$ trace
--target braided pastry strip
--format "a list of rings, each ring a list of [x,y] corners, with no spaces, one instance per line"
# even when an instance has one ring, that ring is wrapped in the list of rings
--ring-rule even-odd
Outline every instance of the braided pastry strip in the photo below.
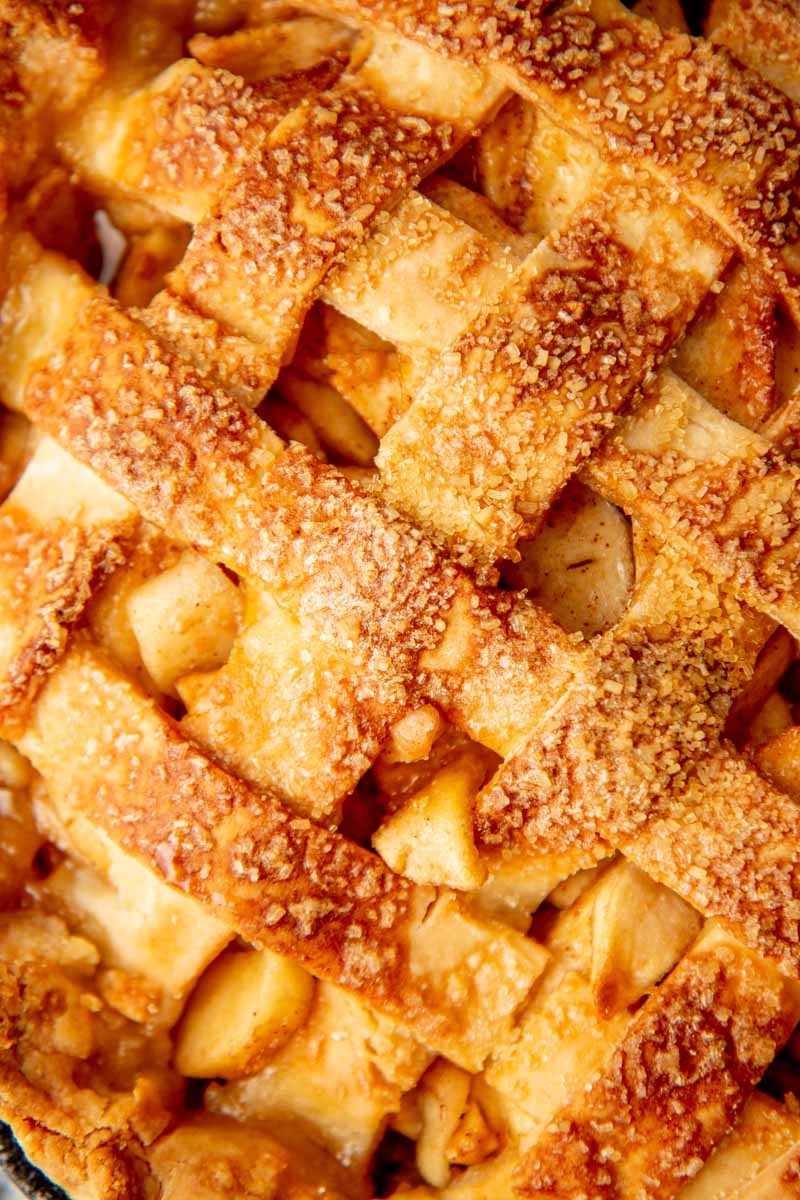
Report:
[[[696,762],[715,750],[731,704],[751,676],[755,660],[769,632],[770,622],[741,603],[730,589],[719,589],[710,574],[665,547],[642,572],[620,623],[594,641],[590,650],[591,666],[572,680],[524,749],[506,759],[476,803],[476,834],[484,849],[525,847],[533,854],[561,853],[572,844],[590,848],[599,835],[616,845],[615,838],[634,835],[649,813],[669,804],[673,792],[679,793]]]
[[[495,445],[496,439],[489,438],[488,443],[484,442],[482,447],[487,464],[484,468],[484,478],[482,490],[479,486],[476,492],[474,480],[470,480],[470,485],[466,489],[466,496],[462,497],[461,504],[472,499],[476,507],[473,517],[469,518],[469,532],[479,539],[486,539],[487,533],[486,526],[491,532],[495,522],[500,522],[501,528],[505,522],[504,535],[500,539],[500,546],[493,549],[507,552],[510,546],[513,546],[514,536],[520,532],[520,525],[526,517],[535,516],[537,512],[541,511],[544,501],[531,505],[525,496],[520,500],[513,494],[515,489],[512,489],[511,504],[512,511],[516,509],[517,503],[526,510],[524,514],[516,512],[512,514],[502,511],[509,506],[509,497],[503,494],[505,489],[490,486],[498,478],[498,470],[492,468],[491,464],[498,451]],[[430,503],[432,514],[435,518],[434,525],[438,524],[447,527],[448,522],[452,525],[454,521],[459,521],[457,505],[454,512],[454,498],[451,493],[441,497],[432,497]],[[401,498],[409,507],[415,504],[419,506],[420,502],[425,503],[425,489],[420,493],[418,488],[403,488],[403,481],[400,479]],[[160,311],[171,320],[180,326],[180,316],[176,317],[176,312],[174,304],[164,302],[164,298],[160,298]],[[573,452],[587,453],[591,448],[591,442],[586,442],[578,433],[573,444]],[[382,458],[386,466],[388,475],[392,475],[392,435],[390,435],[389,444],[385,449]],[[731,68],[728,73],[731,77],[728,81],[730,85],[729,90],[730,94],[728,98],[729,107],[733,108],[737,92],[735,85],[735,71],[732,75]],[[362,68],[362,73],[366,73],[368,80],[380,72],[381,63],[385,63],[386,55],[378,52],[378,64],[369,75],[369,66]],[[314,156],[313,146],[316,142],[313,132],[305,138],[303,154],[310,154]],[[464,415],[460,412],[456,414],[455,431],[463,437],[465,423],[460,418]],[[470,451],[468,457],[473,460],[477,444],[475,438],[468,439],[468,444],[465,443],[465,449]],[[515,471],[513,469],[509,472],[513,478],[521,476],[524,481],[522,491],[527,483],[528,471],[519,469]],[[420,443],[416,443],[416,438],[422,435],[412,428],[406,431],[407,440],[418,447]],[[785,593],[789,593],[793,587],[792,571],[788,571],[788,578],[783,582],[782,589]],[[198,336],[197,332],[189,338],[196,353],[198,347]],[[748,120],[755,121],[757,117],[763,118],[764,113],[749,113]],[[652,28],[640,22],[634,22],[637,29],[644,28],[652,33]],[[481,32],[481,22],[477,21],[473,36],[479,36]],[[424,456],[421,466],[421,471],[423,475],[431,465],[426,463]],[[430,444],[436,446],[436,439],[424,438],[422,445]],[[675,35],[658,35],[663,39],[674,39]],[[440,401],[435,416],[441,420]],[[440,39],[437,43],[437,48],[441,49],[445,43]],[[756,602],[765,603],[756,591]],[[777,136],[789,138],[789,134],[785,131]],[[453,28],[449,28],[446,36],[454,35]],[[667,87],[669,73],[665,67],[667,82],[664,87]],[[408,444],[406,443],[404,447],[408,458]],[[448,386],[447,393],[452,393],[453,388]],[[565,476],[568,468],[564,465],[563,474]],[[472,464],[471,470],[474,475],[476,468]],[[549,490],[549,498],[553,493],[552,486]],[[404,27],[404,32],[408,31],[407,21]],[[757,159],[759,156],[758,152],[754,151]],[[759,185],[763,184],[765,180],[761,179]],[[479,518],[477,525],[474,516]],[[520,416],[524,418],[524,409]],[[403,435],[399,433],[394,437],[399,437]],[[507,524],[511,518],[511,527]],[[553,355],[554,360],[560,356]],[[462,525],[464,519],[462,509]],[[773,95],[771,102],[776,100]],[[460,549],[458,543],[455,549]],[[255,214],[255,206],[252,213]],[[449,385],[453,382],[448,380]],[[774,495],[770,498],[775,500]],[[420,494],[423,500],[420,501]],[[629,21],[626,16],[625,21]],[[636,298],[631,296],[631,300]],[[473,552],[468,550],[468,554]],[[470,495],[471,488],[473,489]]]
[[[299,451],[284,451],[271,466],[279,447],[248,410],[221,396],[204,394],[189,368],[164,358],[155,342],[140,341],[140,369],[133,373],[136,327],[106,302],[93,300],[86,306],[79,331],[70,336],[69,370],[57,355],[27,383],[26,403],[39,421],[130,495],[144,514],[251,577],[264,578],[279,594],[290,595],[300,587],[298,608],[315,623],[320,637],[348,612],[360,621],[363,676],[371,682],[363,703],[374,705],[377,697],[384,735],[389,723],[411,702],[408,690],[420,665],[432,672],[426,694],[440,703],[449,691],[449,714],[472,730],[483,720],[488,708],[479,678],[497,678],[495,663],[504,662],[504,683],[490,710],[505,753],[510,753],[509,729],[499,717],[504,711],[517,718],[511,729],[535,729],[570,671],[588,671],[580,655],[565,651],[551,625],[538,616],[525,630],[526,646],[510,662],[520,682],[509,687],[508,633],[476,618],[466,582],[401,527],[385,525],[391,561],[376,571],[364,548],[381,544],[365,536],[363,522],[386,522],[376,504]],[[797,926],[790,923],[775,938],[770,911],[772,901],[766,891],[745,894],[746,919],[731,913],[725,887],[718,896],[711,881],[706,884],[703,910],[736,920],[737,927],[787,964],[797,964]],[[786,815],[781,809],[752,807],[751,814],[765,838],[778,849],[784,844]],[[791,857],[777,852],[770,868],[770,887],[783,897],[796,894]],[[107,335],[105,369],[118,346],[125,359],[122,388],[111,384],[114,372],[104,369],[96,385],[98,334]],[[437,660],[435,647],[447,629],[451,609],[468,622],[468,635],[460,638],[454,667],[445,639]],[[239,495],[239,507],[223,506],[233,517],[228,529],[208,509],[209,489],[212,494]],[[580,735],[579,756],[595,759],[598,745],[603,746],[603,705],[596,712],[596,744]],[[622,795],[631,800],[626,772],[642,775],[636,748],[624,762]],[[507,763],[495,788],[514,778],[533,751]],[[405,616],[410,601],[422,605],[413,634],[416,640],[407,641]],[[295,546],[294,520],[287,526],[286,516],[301,513],[303,559],[287,547]],[[544,691],[534,700],[527,684],[529,667],[536,662]],[[524,765],[522,793],[527,809],[534,806],[536,793]],[[397,603],[402,610],[389,663],[385,650]],[[463,666],[469,661],[471,644],[487,647],[478,655],[465,684]],[[665,878],[681,894],[689,887],[682,871]],[[346,555],[341,538],[348,526],[356,532]],[[342,535],[331,540],[327,504]],[[174,415],[161,431],[163,405],[174,406]],[[484,706],[471,722],[464,702]],[[381,626],[364,622],[383,606]],[[630,829],[612,830],[609,840],[615,845]],[[141,472],[142,455],[152,454],[152,470]],[[408,554],[404,571],[396,575],[399,553]],[[279,506],[274,508],[269,495],[278,486]],[[84,397],[65,407],[61,396]],[[230,449],[222,456],[222,437],[230,438]],[[404,590],[417,578],[416,591],[411,597]],[[385,590],[375,594],[375,579],[379,577]],[[150,373],[158,384],[143,390]],[[557,709],[556,721],[563,720],[568,710]],[[598,684],[586,685],[594,698]],[[121,438],[126,419],[133,423]]]
[[[172,886],[181,888],[257,945],[268,945],[301,961],[315,973],[350,989],[469,1070],[479,1069],[490,1048],[509,1037],[514,1015],[546,962],[546,951],[503,925],[472,915],[452,893],[417,886],[394,874],[376,857],[343,837],[296,816],[268,792],[257,793],[210,762],[167,716],[84,637],[66,641],[91,590],[84,571],[72,568],[78,589],[58,611],[58,642],[33,661],[25,678],[26,702],[4,715],[3,731],[27,753],[46,781],[51,803],[66,826],[76,814],[100,828]],[[65,525],[59,514],[37,507],[38,479],[35,460],[0,512],[3,563],[24,556],[42,566]],[[72,515],[73,540],[95,535],[101,545],[130,527],[130,509],[80,466],[63,455],[62,476],[84,500]],[[53,619],[37,588],[2,593],[2,645],[12,646],[38,628],[47,633]],[[449,993],[456,985],[470,1020],[453,1007]]]
[[[427,524],[455,535],[454,549],[471,557],[476,553],[490,560],[511,551],[516,538],[534,523],[559,486],[575,466],[575,456],[584,456],[590,452],[608,418],[607,400],[599,405],[591,388],[587,394],[584,384],[586,375],[592,372],[579,355],[576,383],[584,393],[582,400],[589,405],[587,414],[578,403],[576,417],[579,422],[572,437],[568,439],[567,456],[552,479],[547,479],[547,471],[530,472],[531,449],[538,451],[540,462],[550,464],[554,458],[551,446],[542,440],[544,435],[536,424],[531,430],[525,426],[530,420],[528,404],[516,403],[514,420],[519,422],[521,437],[517,458],[512,462],[498,462],[501,443],[491,435],[491,425],[476,431],[466,420],[463,405],[450,400],[452,427],[448,445],[456,438],[461,438],[465,468],[457,473],[466,483],[457,502],[451,477],[437,495],[429,479],[438,475],[435,462],[429,460],[440,441],[430,436],[430,424],[440,428],[445,415],[442,405],[456,393],[451,376],[461,378],[462,371],[460,351],[467,343],[453,347],[453,357],[447,356],[443,370],[446,377],[435,400],[428,395],[418,400],[411,413],[385,441],[380,460],[392,495],[396,493],[402,505]],[[625,313],[639,313],[630,318],[624,348],[625,388],[629,390],[635,381],[635,373],[630,370],[630,352],[636,345],[636,320],[652,325],[653,303],[659,304],[660,292],[642,309],[642,295],[628,288],[623,294],[626,305]],[[488,364],[492,377],[488,397],[504,395],[506,399],[495,418],[505,426],[509,417],[505,405],[508,396],[514,394],[514,387],[498,387],[496,356],[486,351],[492,362]],[[156,325],[160,316],[168,322],[181,324],[173,301],[160,296],[156,306]],[[555,350],[548,355],[547,371],[562,360],[558,328],[551,331]],[[529,367],[524,353],[506,368],[506,375],[525,367],[525,373],[542,374],[537,366]],[[540,396],[534,395],[529,407],[536,411],[540,425],[546,425]],[[577,333],[569,327],[564,352],[572,354]],[[470,380],[485,398],[485,386],[478,383],[481,375],[480,369]],[[700,293],[695,293],[684,314],[684,321],[698,301]],[[580,276],[570,271],[566,279],[573,290]],[[679,326],[659,349],[661,354],[681,330]],[[538,343],[541,339],[541,327],[534,326],[531,335]],[[653,365],[652,357],[645,357],[642,364],[643,373]],[[606,359],[610,350],[619,355],[619,348],[600,346]],[[696,238],[697,230],[690,227],[686,230],[686,238]],[[196,331],[191,337],[194,353],[198,352]],[[564,436],[560,427],[553,433],[558,443]],[[541,489],[541,497],[528,494],[534,486]],[[418,474],[408,469],[420,458]],[[783,585],[786,592],[792,590],[792,577]],[[586,437],[587,426],[595,430],[594,437]],[[591,347],[591,330],[587,327],[586,337]],[[596,230],[589,228],[583,232],[596,235]],[[507,344],[519,350],[517,341]],[[303,153],[313,153],[307,144]],[[564,237],[568,240],[572,235],[566,230]],[[501,341],[505,346],[509,340],[501,336]],[[200,350],[201,360],[209,358]],[[479,475],[477,464],[484,464]],[[576,406],[574,391],[571,404]],[[506,386],[514,381],[505,378]],[[608,386],[600,383],[601,392]],[[645,315],[651,318],[650,322],[643,320]],[[554,247],[559,254],[561,245]],[[402,458],[402,472],[398,464]],[[419,486],[424,479],[426,486]]]
[[[650,597],[640,597],[618,627],[599,641],[593,664],[568,689],[522,750],[506,760],[475,802],[475,834],[486,859],[497,866],[522,854],[546,862],[550,857],[579,849],[587,866],[615,847],[706,915],[720,918],[738,937],[794,977],[800,966],[800,877],[795,847],[796,806],[719,741],[729,705],[749,673],[765,633],[765,624],[718,592],[708,576],[676,574],[668,563],[658,562],[650,578]],[[678,605],[670,611],[669,594],[672,588]]]
[[[543,486],[546,475],[528,470],[530,454],[520,453],[520,463],[516,468],[513,462],[507,471],[501,472],[495,460],[499,451],[497,439],[489,436],[490,429],[476,431],[476,437],[468,437],[467,432],[472,429],[464,420],[460,404],[453,414],[452,437],[459,436],[464,440],[465,461],[469,460],[469,473],[459,472],[465,481],[460,503],[467,506],[466,512],[455,503],[452,482],[441,488],[442,495],[432,494],[433,487],[428,476],[437,474],[435,462],[428,461],[440,440],[431,436],[427,425],[434,421],[439,426],[443,418],[442,397],[452,397],[455,393],[450,376],[454,373],[461,378],[456,358],[448,357],[442,369],[447,378],[436,401],[421,399],[411,411],[418,416],[409,415],[397,431],[390,433],[380,456],[389,479],[390,494],[397,490],[402,504],[411,511],[424,508],[414,515],[426,517],[429,525],[447,528],[462,525],[454,547],[458,552],[466,539],[468,557],[474,555],[473,544],[477,544],[489,558],[510,550],[516,537],[525,530],[525,522],[533,523],[569,471],[569,455],[547,487]],[[175,306],[165,297],[160,296],[147,320],[156,327],[175,320]],[[786,610],[794,584],[791,562],[783,562],[785,574],[780,589],[786,598],[784,609],[775,613],[791,624],[792,614]],[[593,440],[584,437],[579,426],[576,435],[568,443],[572,456],[587,454],[592,450]],[[535,428],[526,432],[530,443],[538,449],[543,448],[542,460],[551,463],[554,457],[548,446],[541,447],[541,433]],[[773,597],[765,597],[764,589],[756,584],[749,594],[755,603],[768,606],[768,611],[777,611],[769,606]],[[339,296],[347,293],[352,296],[354,286],[346,270],[343,280],[334,286],[334,293]],[[590,410],[583,420],[599,422],[594,428],[600,431],[608,414]],[[484,303],[491,303],[491,280],[480,279],[480,296]],[[420,487],[418,477],[408,470],[410,459],[413,466],[415,455],[421,457],[418,474],[426,480],[427,487]],[[482,488],[475,483],[476,465],[481,459],[485,460]],[[626,297],[627,311],[632,311],[634,303],[641,303],[641,297],[632,289],[632,294]],[[533,500],[524,493],[535,484],[542,489],[541,499]],[[521,427],[525,428],[526,408],[523,404],[517,414]],[[773,502],[781,487],[779,478],[770,497]],[[504,474],[504,487],[497,486],[498,474]],[[402,453],[403,471],[394,468]],[[508,487],[507,479],[510,474],[517,486]],[[465,520],[470,537],[463,538]],[[738,568],[740,572],[747,570],[747,559],[744,566],[740,563]],[[691,227],[687,227],[686,237],[694,236]],[[498,388],[489,394],[500,396],[502,390]],[[771,471],[779,474],[783,468],[779,465]],[[584,362],[578,375],[586,374]],[[573,272],[568,279],[574,285],[575,277]],[[554,353],[551,357],[554,363],[560,357]],[[569,341],[568,352],[572,352],[572,337]],[[521,360],[514,360],[518,372],[519,365]],[[632,330],[629,340],[635,340]],[[692,311],[690,301],[687,314]],[[559,429],[555,437],[562,437]],[[459,352],[456,345],[454,355]],[[504,409],[498,419],[506,413]],[[483,455],[476,453],[482,449]]]
[[[53,399],[56,394],[56,390],[47,388],[47,389],[42,388],[42,394],[47,396],[47,402],[52,404]],[[193,540],[195,540],[200,544],[204,544],[203,540],[207,535],[207,529],[205,533],[200,533],[198,529],[196,528],[193,533]],[[450,664],[447,664],[446,670],[445,677],[447,683],[451,683],[453,676]],[[118,444],[118,449],[116,449],[116,456],[118,456],[119,461],[119,454],[120,450],[125,449]],[[78,410],[76,409],[72,415],[74,419],[78,420]],[[128,475],[130,475],[132,471],[131,464],[128,464],[127,471]],[[171,452],[174,456],[175,449],[173,448],[171,449],[167,448],[168,452]],[[186,536],[186,529],[182,528],[182,536]],[[64,380],[60,379],[59,384],[64,387]],[[115,434],[119,434],[119,428],[115,426]],[[439,698],[439,695],[434,690],[434,698]],[[92,442],[96,442],[96,433],[92,438]],[[473,696],[474,696],[477,689],[473,689]],[[76,361],[77,366],[79,360],[77,358],[73,360]],[[113,408],[111,412],[116,412]],[[139,443],[143,440],[139,438]],[[172,443],[172,438],[170,438],[170,443]],[[710,911],[715,911],[713,907]],[[95,452],[97,448],[95,444]],[[159,454],[158,457],[162,457]],[[218,479],[217,481],[217,487],[218,485]],[[252,567],[251,569],[251,575],[252,573]],[[142,444],[141,449],[144,444]],[[152,495],[150,499],[152,500]],[[535,724],[535,721],[532,722]],[[162,468],[163,470],[163,463]]]
[[[638,410],[606,442],[587,468],[589,478],[628,511],[642,517],[654,530],[706,563],[719,580],[729,580],[747,601],[785,625],[792,633],[800,633],[800,613],[797,596],[800,573],[797,526],[800,497],[800,473],[764,435],[749,431],[726,418],[676,376],[664,370]]]
[[[375,212],[390,205],[452,154],[476,126],[494,111],[504,91],[467,66],[453,67],[449,87],[425,95],[425,115],[420,115],[415,101],[421,81],[431,74],[426,53],[408,44],[387,44],[379,38],[365,62],[315,101],[305,101],[273,131],[261,152],[215,201],[208,215],[196,226],[188,251],[169,281],[170,302],[212,318],[250,338],[260,348],[263,387],[274,378],[327,271],[364,237],[368,221]]]

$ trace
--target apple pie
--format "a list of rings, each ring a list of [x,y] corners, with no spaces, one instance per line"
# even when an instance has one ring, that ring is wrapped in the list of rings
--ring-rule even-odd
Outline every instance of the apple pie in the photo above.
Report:
[[[714,0],[701,11],[662,0],[300,0],[0,0],[0,1114],[31,1161],[74,1200],[776,1200],[800,1197],[800,595],[800,10],[797,0]]]

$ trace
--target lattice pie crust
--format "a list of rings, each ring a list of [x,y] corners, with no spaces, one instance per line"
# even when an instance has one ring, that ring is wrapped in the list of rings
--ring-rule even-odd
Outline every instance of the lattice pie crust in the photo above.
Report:
[[[402,1194],[408,1200],[766,1200],[800,1196],[800,1115],[793,1031],[800,1015],[800,717],[795,637],[800,637],[800,17],[797,0],[713,0],[695,37],[676,1],[543,0],[196,0],[0,0],[0,776],[0,1111],[32,1160],[73,1197],[97,1200],[338,1200]]]

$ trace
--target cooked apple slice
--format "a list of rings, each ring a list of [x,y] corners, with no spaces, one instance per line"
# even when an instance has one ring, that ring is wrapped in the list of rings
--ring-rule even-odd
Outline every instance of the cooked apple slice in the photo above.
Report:
[[[631,1019],[627,1012],[620,1012],[607,1021],[598,1016],[590,985],[580,972],[567,968],[556,958],[542,978],[532,1002],[520,1022],[514,1039],[499,1049],[486,1070],[485,1080],[507,1099],[511,1107],[510,1117],[518,1129],[542,1131],[561,1108],[607,1066]]]
[[[384,761],[390,763],[414,763],[427,759],[431,753],[435,741],[444,730],[445,724],[437,709],[428,703],[408,713],[399,719],[391,729],[389,740],[382,753]]]
[[[781,736],[794,726],[794,718],[791,705],[777,689],[770,694],[750,724],[744,748],[746,752],[751,752]]]
[[[76,315],[93,298],[92,283],[77,266],[68,264],[61,256],[43,250],[30,234],[22,233],[9,241],[8,249],[13,263],[12,283],[4,297],[3,337],[0,343],[0,398],[7,407],[17,410],[21,408],[30,364],[37,360],[44,360],[54,353],[75,323]],[[41,490],[45,498],[48,494],[63,504],[63,498],[58,488]]]
[[[528,853],[517,854],[489,861],[484,857],[488,872],[485,884],[469,898],[472,906],[524,933],[528,931],[533,914],[546,898],[553,907],[564,908],[575,901],[596,877],[598,868],[578,869],[585,858],[585,853],[570,850],[562,854],[533,857]]]
[[[347,1172],[302,1136],[287,1139],[286,1146],[275,1139],[274,1132],[260,1124],[250,1124],[202,1112],[187,1113],[178,1125],[160,1137],[148,1151],[148,1158],[160,1185],[158,1192],[159,1200],[271,1200],[277,1197],[295,1200],[343,1200],[354,1195]]]
[[[764,708],[774,696],[779,681],[797,655],[797,643],[785,628],[779,627],[766,642],[758,656],[750,681],[732,705],[726,721],[725,733],[739,748],[745,743],[753,743],[753,725],[762,713]]]
[[[634,569],[630,526],[620,510],[582,484],[572,481],[549,511],[540,532],[532,539],[519,542],[520,561],[504,565],[503,574],[513,588],[526,588],[533,599],[549,611],[564,628],[591,636],[613,626],[620,618],[628,603],[634,579]]]
[[[699,914],[675,893],[621,858],[599,881],[592,909],[592,956],[590,977],[598,1010],[605,1019],[635,1002],[671,969],[700,930],[702,922]]]
[[[473,840],[472,825],[473,800],[484,778],[485,765],[481,758],[466,752],[445,766],[395,814],[388,819],[373,836],[373,846],[392,869],[419,884],[440,884],[463,890],[479,888],[485,878],[485,869],[481,863]]]
[[[658,883],[620,856],[608,867],[571,907],[562,912],[547,937],[548,948],[568,967],[579,972],[590,981],[597,1011],[606,1019],[628,1007],[652,989],[653,985],[673,967],[699,931],[702,923],[699,915],[674,892]]]
[[[324,446],[336,460],[363,466],[371,466],[378,448],[377,438],[362,417],[347,400],[328,384],[318,382],[291,367],[283,370],[277,385],[279,393],[307,417]]]
[[[128,598],[127,611],[146,668],[158,688],[164,693],[176,696],[175,680],[186,674],[221,667],[229,655],[237,629],[240,609],[239,591],[219,567],[192,551],[185,551],[173,566],[143,583]]]
[[[441,1059],[432,1065],[420,1084],[420,1106],[422,1125],[416,1148],[417,1168],[425,1181],[437,1188],[445,1187],[449,1182],[451,1173],[448,1152],[449,1145],[467,1109],[470,1086],[470,1074]]]
[[[174,1063],[181,1074],[193,1077],[237,1078],[255,1073],[277,1052],[304,1020],[310,1007],[314,984],[312,977],[296,963],[267,949],[247,951],[226,950],[209,968],[194,990],[177,1033]]]
[[[339,987],[321,980],[317,986],[307,1023],[258,1074],[250,1078],[207,1088],[206,1107],[244,1121],[260,1121],[273,1130],[294,1129],[356,1172],[366,1168],[390,1116],[400,1109],[403,1095],[414,1087],[434,1057],[407,1032]]]
[[[450,1162],[457,1165],[469,1166],[478,1164],[496,1152],[500,1144],[499,1139],[490,1125],[476,1100],[470,1097],[461,1119],[450,1139],[447,1148],[447,1157]]]
[[[755,1092],[745,1106],[735,1128],[718,1146],[698,1174],[681,1192],[681,1200],[776,1200],[785,1195],[788,1199],[793,1192],[781,1190],[780,1178],[787,1165],[783,1157],[796,1150],[800,1141],[800,1118],[787,1107],[763,1094]]]
[[[794,725],[758,746],[752,754],[758,768],[768,780],[795,800],[800,802],[800,726]]]
[[[547,896],[548,903],[555,908],[561,910],[566,910],[576,903],[581,897],[597,880],[603,868],[602,861],[600,865],[579,869],[560,881]]]

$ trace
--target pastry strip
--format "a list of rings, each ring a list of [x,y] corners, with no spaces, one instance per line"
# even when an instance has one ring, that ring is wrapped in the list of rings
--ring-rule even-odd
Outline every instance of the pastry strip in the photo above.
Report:
[[[416,886],[389,871],[375,855],[283,808],[270,794],[255,792],[210,762],[155,705],[87,643],[77,640],[40,691],[27,730],[15,740],[45,778],[53,805],[62,819],[79,811],[173,886],[179,887],[235,928],[255,946],[266,945],[297,960],[314,973],[342,985],[411,1029],[421,1040],[470,1070],[478,1070],[491,1047],[509,1035],[514,1014],[543,968],[547,953],[533,942],[495,922],[471,916],[454,894]],[[463,1009],[452,1006],[453,988],[459,992]]]
[[[427,693],[471,733],[504,754],[520,743],[574,665],[575,655],[555,624],[527,603],[482,592],[393,511],[297,446],[288,450],[256,415],[167,351],[136,321],[82,282],[65,329],[51,327],[32,347],[9,329],[5,347],[16,363],[17,381],[11,400],[22,401],[36,419],[176,540],[189,543],[248,578],[260,581],[339,661],[349,663],[348,697],[339,715],[342,761],[362,737],[366,745],[380,745],[393,722]],[[355,784],[360,768],[355,760],[326,802],[334,803]],[[36,274],[22,274],[19,294],[36,296]],[[45,256],[49,270],[71,280],[54,256]],[[532,694],[528,680],[535,669],[540,691]]]
[[[660,187],[626,186],[613,176],[598,180],[595,191],[564,228],[549,235],[522,265],[514,281],[443,353],[407,412],[384,437],[377,460],[386,494],[425,529],[443,533],[457,551],[487,565],[512,554],[516,540],[534,532],[554,497],[578,466],[592,453],[620,410],[673,347],[730,255],[725,239],[702,217],[670,201]]]
[[[776,280],[793,312],[798,313],[797,252],[796,182],[800,148],[800,127],[795,110],[774,87],[747,74],[721,49],[639,19],[614,0],[543,8],[536,4],[523,13],[503,8],[503,17],[515,33],[504,39],[497,18],[476,20],[466,43],[456,17],[441,17],[432,6],[396,6],[388,0],[328,0],[325,11],[394,29],[449,58],[469,57],[543,110],[555,121],[597,145],[611,161],[635,161],[705,211],[746,253],[755,257]]]
[[[515,1171],[514,1186],[519,1194],[532,1200],[554,1195],[575,1200],[584,1195],[669,1200],[696,1173],[718,1140],[732,1127],[746,1098],[797,1021],[800,1002],[796,986],[783,981],[776,970],[715,927],[709,926],[667,979],[636,1014],[609,1063],[584,1092],[565,1106]]]
[[[657,529],[660,535],[691,552],[721,580],[729,580],[743,598],[796,633],[800,631],[798,604],[798,536],[796,531],[800,506],[800,473],[765,436],[749,431],[724,416],[672,373],[664,370],[642,404],[605,443],[588,467],[588,477],[610,497]]]

